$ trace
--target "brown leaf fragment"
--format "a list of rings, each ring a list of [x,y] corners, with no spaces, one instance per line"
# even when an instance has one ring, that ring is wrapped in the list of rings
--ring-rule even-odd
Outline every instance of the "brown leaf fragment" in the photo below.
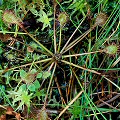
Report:
[[[2,42],[8,42],[6,41],[11,40],[11,36],[8,34],[4,34],[0,33],[0,40],[4,41]]]
[[[17,120],[20,120],[21,119],[21,115],[18,113],[17,112],[15,116]]]
[[[6,120],[6,115],[1,115],[0,118],[0,120]]]
[[[6,114],[11,115],[15,115],[13,113],[14,109],[13,108],[9,106],[8,108],[7,106],[7,109]]]

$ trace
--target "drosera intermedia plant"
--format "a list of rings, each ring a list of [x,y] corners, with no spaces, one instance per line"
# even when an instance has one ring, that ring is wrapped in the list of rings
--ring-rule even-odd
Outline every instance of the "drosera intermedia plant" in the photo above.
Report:
[[[23,84],[27,84],[26,87],[26,91],[25,95],[27,99],[23,99],[24,97],[20,92],[20,99],[17,95],[14,103],[17,103],[22,97],[23,101],[22,103],[21,101],[22,107],[25,103],[29,108],[30,104],[30,101],[32,98],[30,93],[35,92],[38,88],[35,87],[36,82],[40,82],[39,78],[40,79],[44,81],[43,82],[41,86],[37,86],[41,88],[41,87],[45,86],[46,95],[44,97],[44,105],[42,104],[44,110],[49,106],[49,102],[48,102],[52,96],[51,97],[51,92],[54,87],[54,81],[53,81],[55,77],[60,80],[56,81],[60,95],[62,99],[60,99],[61,103],[67,103],[73,99],[73,100],[77,100],[78,98],[73,95],[72,91],[73,93],[78,90],[84,92],[81,95],[80,99],[83,104],[82,108],[81,109],[89,111],[85,113],[89,116],[94,115],[98,120],[98,115],[96,114],[96,110],[100,115],[101,113],[102,118],[106,120],[105,116],[102,113],[95,105],[90,97],[90,93],[88,89],[92,90],[92,82],[90,81],[93,77],[93,73],[97,76],[101,77],[112,83],[115,87],[115,88],[120,89],[118,85],[117,85],[105,76],[107,75],[101,73],[101,70],[99,73],[99,69],[95,70],[91,68],[95,67],[99,67],[97,66],[101,60],[100,61],[91,55],[98,55],[103,52],[109,54],[116,54],[117,49],[116,46],[112,46],[112,48],[108,46],[104,49],[98,50],[100,49],[96,49],[96,51],[91,51],[91,45],[93,41],[89,42],[89,48],[84,46],[84,43],[87,43],[86,38],[92,39],[94,40],[95,36],[91,33],[95,30],[97,35],[99,33],[99,29],[96,27],[100,26],[101,29],[104,33],[104,27],[108,21],[109,24],[107,15],[101,12],[100,12],[96,18],[95,23],[94,25],[84,33],[83,33],[76,38],[74,38],[75,35],[79,29],[79,27],[77,27],[73,33],[66,42],[65,40],[64,42],[64,33],[63,26],[64,28],[66,23],[61,27],[56,28],[56,13],[54,8],[54,23],[52,24],[52,20],[51,18],[51,24],[50,21],[45,27],[43,22],[43,28],[51,27],[48,25],[54,26],[53,31],[54,29],[54,38],[50,50],[49,44],[48,46],[40,43],[38,39],[34,38],[33,35],[28,32],[24,27],[25,26],[21,26],[21,23],[17,21],[19,23],[14,23],[21,27],[22,30],[27,33],[28,36],[41,47],[41,52],[36,53],[41,56],[41,53],[47,57],[44,57],[33,60],[31,63],[22,64],[15,66],[10,66],[10,68],[4,70],[3,73],[4,73],[11,70],[13,73],[20,70],[20,76],[21,80],[19,84],[18,83],[18,87]],[[63,102],[64,96],[61,94],[63,90],[63,94],[65,94],[65,90],[66,88],[67,93],[71,93],[71,95],[67,94],[66,95],[66,102]],[[62,20],[64,19],[60,17],[67,17],[64,15],[70,15],[69,10],[65,10],[69,13],[62,12],[59,14],[63,13],[63,16],[59,16]],[[84,106],[85,102],[82,101],[87,101],[88,103],[89,109],[85,108]],[[60,8],[63,10],[66,8],[62,8],[62,7],[62,3],[59,3],[58,0],[56,6],[61,4]],[[64,75],[66,77],[61,77],[59,75],[63,76],[63,71],[65,73],[69,73],[68,75]],[[80,22],[80,26],[84,23],[86,19],[82,19],[84,20]],[[13,19],[17,19],[16,18],[15,14],[11,14]],[[69,23],[73,20],[75,21],[76,19],[70,19]],[[58,71],[58,68],[62,69],[62,72]],[[69,79],[69,76],[71,76],[75,79]],[[89,86],[86,85],[87,82],[90,82]],[[45,75],[49,75],[46,77],[41,77],[43,78],[40,77]],[[45,114],[45,116],[47,116],[46,112],[47,111],[43,111]],[[81,80],[85,84],[81,85]],[[59,34],[59,39],[55,37],[58,36],[58,32]],[[82,42],[83,46],[78,43]],[[94,64],[94,61],[98,61],[98,62]],[[86,18],[85,11],[83,16],[85,16]],[[36,52],[36,50],[35,50],[30,53]],[[59,84],[63,85],[63,87],[62,88]],[[33,70],[37,68],[36,72]],[[43,73],[37,71],[41,70]],[[67,86],[65,82],[68,82],[66,83],[70,86]],[[56,7],[56,9],[58,10],[60,9]],[[73,85],[77,82],[78,84]],[[71,87],[73,89],[68,89]],[[46,82],[46,85],[43,84]],[[93,38],[90,36],[94,36]],[[27,38],[26,36],[26,40],[27,42]],[[50,72],[51,70],[51,74],[49,74]],[[118,19],[117,17],[115,20]],[[3,21],[7,22],[6,20]],[[48,29],[52,29],[52,26],[51,28]],[[115,8],[118,9],[118,7]],[[85,51],[85,53],[82,52]],[[76,3],[77,4],[78,0]],[[113,14],[112,12],[111,15]],[[4,18],[4,13],[3,16]],[[6,16],[9,17],[11,16]],[[81,48],[78,47],[80,46]],[[43,80],[46,79],[45,81]],[[72,103],[74,102],[69,102]],[[61,113],[63,114],[64,112]]]

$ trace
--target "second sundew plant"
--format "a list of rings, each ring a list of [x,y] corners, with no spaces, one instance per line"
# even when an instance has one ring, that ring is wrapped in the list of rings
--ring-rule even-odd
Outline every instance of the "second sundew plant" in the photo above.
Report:
[[[1,9],[2,17],[2,28],[5,27],[4,29],[1,29],[1,36],[3,35],[10,34],[10,43],[12,40],[12,45],[2,39],[3,37],[0,38],[9,49],[10,55],[17,56],[13,59],[7,59],[4,52],[6,52],[5,48],[1,47],[3,51],[2,53],[9,62],[1,65],[1,79],[0,84],[3,84],[6,88],[6,92],[3,93],[7,96],[3,100],[4,105],[8,105],[14,108],[15,111],[22,112],[21,117],[27,119],[37,119],[41,120],[56,119],[54,120],[63,119],[63,120],[68,119],[72,120],[77,119],[89,119],[106,120],[113,115],[106,115],[113,110],[119,111],[119,102],[117,105],[117,97],[115,102],[111,101],[111,104],[106,100],[114,98],[115,94],[120,91],[119,82],[119,77],[118,73],[119,67],[119,23],[119,6],[118,2],[101,1],[97,2],[95,6],[85,0],[67,1],[56,0],[52,1],[33,0],[32,2],[25,0],[25,7],[21,9],[20,1],[14,1],[13,10],[7,10]],[[106,9],[109,9],[110,4],[113,4],[116,3],[114,7],[107,13]],[[108,107],[100,107],[102,103]],[[110,72],[113,76],[108,76]],[[105,7],[105,3],[109,5]]]

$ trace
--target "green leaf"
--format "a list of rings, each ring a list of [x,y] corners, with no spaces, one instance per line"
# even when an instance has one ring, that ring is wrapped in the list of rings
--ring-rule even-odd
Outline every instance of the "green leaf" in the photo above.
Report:
[[[47,79],[51,74],[50,72],[46,71],[44,71],[43,74],[43,79]]]
[[[38,22],[42,22],[43,24],[42,30],[43,30],[47,27],[49,27],[47,26],[51,27],[50,22],[53,18],[48,18],[48,15],[41,9],[39,13],[39,18],[37,20]]]
[[[31,8],[30,10],[32,13],[33,14],[37,16],[39,15],[37,10],[35,8]]]
[[[0,85],[0,100],[4,98],[5,97],[4,92],[5,94],[5,86],[1,84]]]
[[[33,53],[33,59],[36,60],[40,59],[40,55],[39,55],[35,53],[34,55]]]
[[[33,84],[29,84],[28,87],[29,90],[31,91],[35,91],[35,85]]]
[[[31,42],[30,45],[32,48],[37,49],[39,46],[37,43],[33,42]]]
[[[37,78],[42,78],[42,74],[43,76],[42,72],[41,72],[37,74]]]
[[[75,118],[79,118],[80,110],[81,112],[80,105],[80,101],[78,100],[76,101],[75,101],[72,107],[72,108],[69,109],[69,111],[73,114]]]
[[[10,84],[9,83],[12,77],[11,73],[12,75],[13,71],[9,71],[7,72],[2,76],[6,78],[6,84]]]
[[[20,71],[20,75],[23,81],[28,84],[33,82],[35,80],[36,74],[35,73],[37,72],[36,69],[32,69],[31,71],[27,72],[26,72],[23,70]]]
[[[3,49],[1,47],[0,49],[0,54],[4,53],[3,52]]]
[[[20,76],[21,78],[25,78],[27,74],[26,71],[22,70],[20,70]]]
[[[37,97],[39,101],[40,99],[41,101],[41,97],[44,97],[46,95],[44,91],[44,89],[43,89],[39,91],[38,90],[36,91],[33,97]]]
[[[34,83],[36,89],[40,88],[40,84],[38,80],[35,80]]]
[[[32,69],[30,72],[31,74],[35,74],[37,72],[36,69]]]
[[[26,86],[27,88],[26,84],[22,84],[19,88],[19,90],[26,91]]]

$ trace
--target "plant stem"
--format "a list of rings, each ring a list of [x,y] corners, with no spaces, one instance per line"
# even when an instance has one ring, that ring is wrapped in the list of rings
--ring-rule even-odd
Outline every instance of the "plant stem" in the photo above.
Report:
[[[64,108],[55,120],[58,120],[61,116],[70,106],[71,105],[77,100],[84,91],[82,91],[84,90],[80,91],[76,97]]]
[[[62,58],[73,57],[75,57],[85,55],[96,53],[104,51],[102,50],[98,50],[100,51],[91,52],[78,54],[68,55],[63,55]]]
[[[61,37],[62,27],[60,25],[60,36],[59,40],[58,53],[59,53],[61,45],[61,40],[62,42]]]
[[[29,66],[33,63],[29,63],[27,64],[26,64],[16,67],[8,69],[3,71],[2,74],[8,71],[13,70],[18,68],[27,67],[25,66]],[[46,59],[34,62],[34,64],[36,64],[49,61],[53,59],[51,58],[47,58],[49,59]]]
[[[11,38],[18,42],[28,47],[31,47],[33,49],[37,52],[39,52],[48,56],[51,56],[49,54],[45,52],[32,47],[32,46],[29,45],[24,43],[19,40],[15,38]]]
[[[78,29],[81,25],[85,19],[87,17],[83,18],[83,19],[79,25],[78,26],[70,37],[67,42],[64,46],[60,52],[61,53],[62,53],[72,38]]]
[[[96,23],[95,25],[92,26],[94,27],[92,27],[80,36],[67,46],[65,50],[62,52],[62,54],[66,52],[72,48],[73,47],[85,37],[96,27]]]
[[[0,33],[7,34],[15,34],[15,32],[5,31],[0,31]],[[26,34],[28,33],[18,32],[16,33],[22,35]]]
[[[53,56],[53,53],[49,50],[37,40],[29,33],[28,32],[23,26],[22,28],[33,40],[37,43],[46,51],[51,55]]]
[[[118,64],[119,61],[120,63],[120,55],[114,63],[113,63],[111,67],[113,67]]]
[[[57,4],[54,4],[54,28],[53,27],[54,31],[54,49],[56,55],[56,23],[55,22],[56,22],[55,18],[56,8]]]
[[[111,81],[113,80],[111,80],[106,77],[104,76],[106,75],[102,75],[102,77],[112,84],[117,88],[120,90],[120,87],[113,82]]]
[[[98,75],[101,75],[101,73],[97,72],[97,71],[85,68],[80,66],[67,61],[63,60],[60,61],[69,65],[71,65],[78,68],[88,71],[94,73]]]
[[[45,108],[48,96],[48,95],[50,88],[54,75],[56,68],[56,62],[54,66],[54,67],[50,80],[49,84],[45,98],[44,104],[44,108]]]
[[[43,70],[49,67],[53,62],[53,60],[49,61],[43,68],[42,66],[42,70]],[[48,71],[50,72],[49,69]]]
[[[54,63],[53,61],[48,70],[50,72],[53,67]]]
[[[93,112],[93,115],[97,118],[95,119],[99,120],[97,116],[96,111],[97,110],[105,120],[107,120],[102,113],[97,107],[96,105],[95,107],[95,105],[92,101],[91,99],[86,92],[85,92],[83,87],[82,84],[81,84],[79,79],[74,70],[73,73],[75,76],[81,88],[84,92],[83,92],[85,96],[85,98],[90,106],[90,110],[91,108]],[[93,106],[94,106],[94,107],[93,108]],[[95,110],[94,111],[94,109],[95,109]]]

